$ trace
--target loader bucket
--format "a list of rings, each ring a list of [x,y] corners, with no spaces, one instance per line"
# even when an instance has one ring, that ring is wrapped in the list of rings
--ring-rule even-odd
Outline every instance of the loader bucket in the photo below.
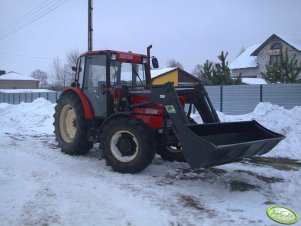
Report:
[[[213,123],[193,125],[195,124],[189,124],[183,125],[182,130],[176,132],[178,138],[182,146],[184,156],[186,160],[192,168],[209,167],[228,163],[240,160],[244,158],[267,153],[284,138],[284,136],[271,131],[267,129],[255,121],[245,121],[243,122]]]

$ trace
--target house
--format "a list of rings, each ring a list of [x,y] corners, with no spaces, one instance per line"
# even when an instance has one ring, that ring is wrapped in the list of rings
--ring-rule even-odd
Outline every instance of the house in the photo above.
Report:
[[[301,39],[294,39],[283,35],[279,35],[273,34],[265,41],[261,44],[257,44],[252,46],[248,48],[228,66],[231,70],[231,76],[236,77],[240,75],[240,73],[243,77],[252,78],[262,78],[262,73],[266,73],[266,67],[270,62],[275,63],[280,61],[281,50],[286,51],[287,49],[289,58],[291,58],[296,54],[296,60],[301,63]]]
[[[0,75],[0,89],[38,89],[39,87],[39,80],[33,78],[29,76],[24,75],[11,71],[6,73],[3,71],[2,70],[2,75]]]
[[[173,82],[174,86],[189,86],[194,85],[201,82],[198,78],[194,76],[180,68],[176,67],[171,67],[173,68],[169,68],[155,69],[151,70],[152,84],[156,85],[163,84],[167,82]]]

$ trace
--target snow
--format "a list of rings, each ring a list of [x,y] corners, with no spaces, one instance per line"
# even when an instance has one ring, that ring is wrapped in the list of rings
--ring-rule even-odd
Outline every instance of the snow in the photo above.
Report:
[[[5,74],[0,76],[0,80],[38,80],[36,79],[35,79],[27,75],[23,75],[12,71],[10,72],[9,72]]]
[[[300,160],[301,132],[301,107],[296,107],[290,110],[268,103],[260,103],[251,114],[235,116],[219,114],[222,121],[250,120],[255,119],[268,128],[285,135],[285,139],[264,157],[207,169],[191,170],[186,163],[168,162],[162,161],[158,155],[149,167],[142,172],[134,175],[114,173],[97,150],[97,146],[88,154],[84,156],[69,156],[61,153],[57,146],[53,132],[53,114],[55,105],[41,98],[31,103],[22,103],[18,105],[0,104],[0,134],[1,138],[0,147],[0,221],[2,226],[13,225],[166,225],[276,225],[266,215],[266,209],[271,205],[278,205],[290,207],[300,215],[301,211],[301,183],[300,179],[301,173],[300,164],[291,160],[275,158],[280,156]],[[195,120],[200,116],[194,115]]]
[[[33,93],[38,92],[36,93],[49,92],[54,92],[56,91],[45,89],[0,89],[0,93]]]
[[[242,78],[242,83],[250,85],[257,84],[267,84],[267,83],[264,79],[260,78]]]
[[[255,56],[251,56],[251,54],[261,45],[257,44],[248,48],[239,56],[229,65],[230,70],[231,69],[249,68],[252,68],[257,67],[257,57]]]
[[[155,69],[151,70],[151,77],[154,78],[161,75],[174,70],[177,68],[175,67],[169,67],[165,68]]]

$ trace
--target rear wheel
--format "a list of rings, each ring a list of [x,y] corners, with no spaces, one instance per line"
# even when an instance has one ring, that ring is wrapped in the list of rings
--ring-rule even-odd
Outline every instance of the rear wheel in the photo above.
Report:
[[[141,171],[147,167],[152,161],[155,155],[154,140],[152,132],[148,126],[142,121],[131,117],[122,117],[109,122],[103,127],[101,137],[101,145],[100,147],[103,151],[104,158],[106,159],[107,164],[111,166],[113,169],[115,171],[123,173],[135,173]]]
[[[62,151],[67,154],[74,155],[79,155],[86,154],[92,147],[94,143],[87,141],[87,121],[84,116],[84,110],[82,106],[81,102],[76,94],[72,92],[66,92],[60,97],[55,108],[54,121],[55,133],[58,144]]]
[[[163,160],[170,161],[185,162],[185,159],[183,155],[182,148],[180,144],[176,145],[170,146],[165,146],[160,148],[158,153],[161,157]]]

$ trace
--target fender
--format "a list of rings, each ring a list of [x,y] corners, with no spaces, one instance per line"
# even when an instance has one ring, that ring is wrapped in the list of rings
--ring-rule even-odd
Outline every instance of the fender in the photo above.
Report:
[[[114,120],[120,117],[126,117],[124,116],[128,117],[130,116],[130,112],[118,112],[120,113],[115,113],[111,115],[106,118],[105,119],[101,124],[99,128],[99,131],[101,131],[101,130],[105,124],[109,121],[113,120],[114,118]]]
[[[85,117],[88,121],[89,120],[93,119],[94,115],[93,110],[90,103],[88,99],[80,88],[71,87],[64,90],[61,95],[65,94],[64,93],[69,91],[72,92],[76,93],[78,97],[79,97],[81,102],[83,106]]]

